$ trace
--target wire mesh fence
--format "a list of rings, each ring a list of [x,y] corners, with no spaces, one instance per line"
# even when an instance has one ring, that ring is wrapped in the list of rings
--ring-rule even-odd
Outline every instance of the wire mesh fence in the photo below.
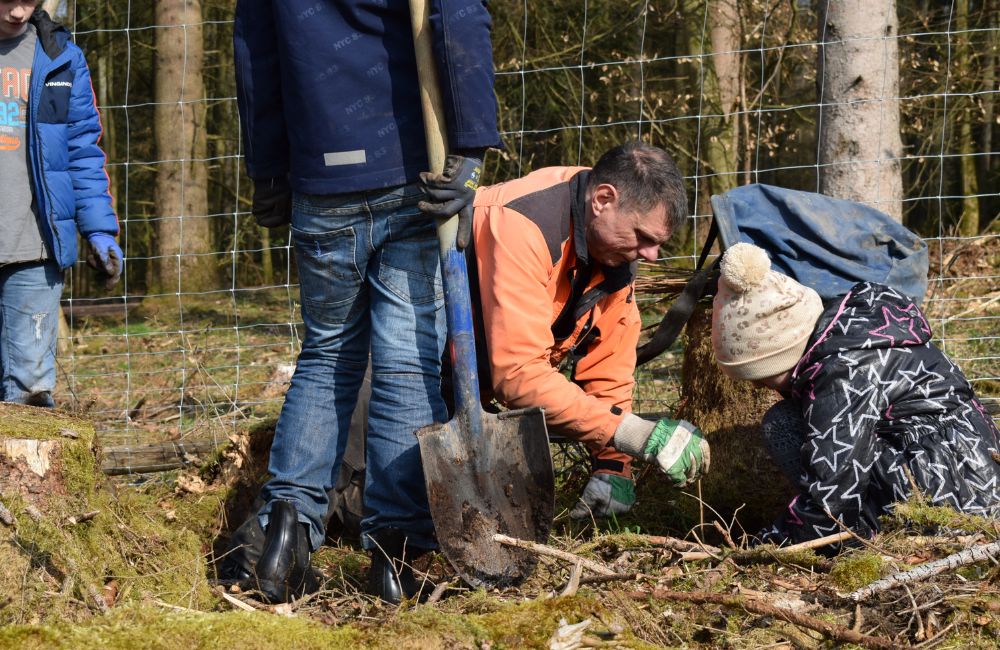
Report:
[[[925,305],[939,345],[962,367],[982,398],[1000,398],[1000,164],[996,150],[1000,9],[995,1],[869,3],[891,8],[887,29],[875,35],[832,33],[821,18],[827,1],[494,0],[491,4],[500,123],[505,148],[487,156],[486,182],[500,182],[546,165],[591,165],[609,145],[641,137],[672,152],[687,179],[692,209],[688,227],[663,248],[663,260],[643,267],[642,274],[653,279],[682,277],[692,269],[711,216],[709,196],[751,181],[816,191],[829,168],[860,166],[899,177],[901,196],[870,195],[861,198],[899,216],[930,244],[932,282]],[[224,440],[245,419],[276,412],[290,377],[301,336],[296,272],[287,228],[260,229],[249,214],[251,183],[243,174],[232,56],[233,0],[133,2],[126,0],[66,0],[48,4],[86,52],[105,129],[104,142],[127,261],[123,280],[110,294],[98,287],[82,264],[70,270],[64,297],[57,402],[89,414],[107,446],[188,439]],[[863,80],[874,88],[865,97],[845,99],[823,83],[834,45],[873,48],[883,73]],[[677,347],[637,372],[637,411],[669,412],[678,401],[681,350]],[[874,130],[877,154],[843,152],[834,162],[823,153],[822,123],[847,118],[873,107],[889,127]],[[669,303],[669,290],[639,294],[646,321],[655,322]],[[334,72],[317,70],[319,83],[335,83]],[[897,151],[885,144],[896,130],[902,141]]]

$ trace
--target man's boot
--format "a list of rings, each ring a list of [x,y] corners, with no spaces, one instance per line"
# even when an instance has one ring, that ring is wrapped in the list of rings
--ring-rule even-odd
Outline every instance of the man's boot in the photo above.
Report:
[[[308,525],[298,523],[297,511],[293,503],[286,501],[275,501],[272,506],[262,552],[256,566],[256,587],[269,603],[287,602],[317,590],[319,586],[318,575],[310,568],[310,550]]]
[[[258,515],[254,512],[233,534],[226,553],[219,561],[217,570],[219,579],[225,581],[243,582],[251,580],[254,575],[256,565],[262,553],[265,541],[265,534],[259,523]]]
[[[370,550],[372,558],[368,584],[368,592],[391,604],[399,604],[404,598],[409,599],[421,594],[425,597],[434,588],[432,584],[418,582],[414,577],[411,564],[414,560],[427,552],[427,550],[408,545],[405,532],[398,528],[381,528],[370,536],[375,546]]]

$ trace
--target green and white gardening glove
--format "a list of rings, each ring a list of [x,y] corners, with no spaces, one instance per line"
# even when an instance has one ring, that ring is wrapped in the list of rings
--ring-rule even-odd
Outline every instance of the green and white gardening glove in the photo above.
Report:
[[[634,481],[622,476],[606,474],[593,474],[584,489],[577,504],[569,513],[572,519],[578,519],[601,518],[623,514],[629,511],[636,500]]]
[[[612,443],[615,448],[634,457],[657,465],[677,487],[683,487],[691,483],[709,470],[710,452],[708,443],[699,429],[685,420],[661,419],[655,423],[628,413],[616,430]]]

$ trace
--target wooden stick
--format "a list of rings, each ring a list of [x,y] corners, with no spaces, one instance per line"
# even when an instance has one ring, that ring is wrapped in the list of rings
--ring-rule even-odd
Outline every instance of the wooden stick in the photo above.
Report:
[[[985,560],[991,559],[1000,553],[1000,542],[994,542],[989,544],[977,546],[951,555],[943,559],[923,564],[911,570],[905,571],[876,581],[847,595],[846,598],[859,602],[875,594],[899,585],[926,579],[938,574],[966,565]]]
[[[440,600],[445,592],[456,583],[456,578],[451,578],[451,579],[443,581],[437,584],[426,601],[426,604],[434,604]]]
[[[781,548],[775,549],[779,552],[791,552],[805,550],[811,550],[852,538],[855,535],[851,532],[848,531],[834,534]]]
[[[853,537],[853,533],[849,532],[843,532],[788,546],[775,548],[774,551],[777,555],[786,554],[798,551],[811,550],[849,539]],[[704,552],[688,552],[680,554],[682,561],[698,561],[713,558],[712,554]]]
[[[564,589],[560,592],[560,596],[575,596],[580,586],[580,580],[582,572],[582,564],[578,562],[574,566],[567,584]]]
[[[728,530],[725,529],[717,520],[713,520],[713,525],[716,529],[723,537],[726,544],[730,549],[734,550],[738,549],[732,538]]]
[[[816,631],[836,641],[856,644],[875,650],[893,650],[900,646],[891,640],[883,637],[868,636],[844,627],[807,615],[798,613],[790,609],[767,604],[756,599],[733,595],[703,592],[676,592],[658,588],[653,591],[651,595],[659,599],[698,604],[716,604],[734,608],[740,608],[755,614],[775,617],[801,627]],[[643,599],[651,594],[642,594]]]
[[[644,541],[652,545],[665,547],[680,552],[689,552],[699,550],[699,549],[710,553],[719,553],[722,549],[710,545],[693,542],[672,537],[649,535],[639,535],[638,537]]]
[[[66,519],[66,524],[71,526],[93,520],[96,516],[100,514],[100,510],[94,510],[71,516]]]
[[[501,534],[493,534],[493,541],[507,545],[525,549],[537,554],[557,558],[574,564],[579,563],[586,569],[596,574],[607,576],[615,575],[615,572],[600,563],[582,557],[574,554],[530,541],[518,539]]]
[[[245,611],[258,611],[256,608],[237,598],[229,594],[223,588],[218,588],[217,593],[225,600],[235,607]]]

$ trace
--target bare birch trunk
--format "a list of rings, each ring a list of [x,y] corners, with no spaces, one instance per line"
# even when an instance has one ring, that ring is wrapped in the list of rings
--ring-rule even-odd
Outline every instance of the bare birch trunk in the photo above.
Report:
[[[899,116],[899,83],[896,4],[894,0],[839,0],[820,3],[818,69],[818,95],[821,106],[819,133],[818,162],[820,166],[820,191],[828,195],[867,203],[901,221],[902,212],[901,143]]]
[[[206,111],[203,72],[204,51],[201,0],[159,0],[155,5],[156,32],[155,135],[159,165],[156,190],[157,217],[156,281],[162,289],[190,292],[215,288],[218,273],[213,252],[211,221],[207,218]]]

